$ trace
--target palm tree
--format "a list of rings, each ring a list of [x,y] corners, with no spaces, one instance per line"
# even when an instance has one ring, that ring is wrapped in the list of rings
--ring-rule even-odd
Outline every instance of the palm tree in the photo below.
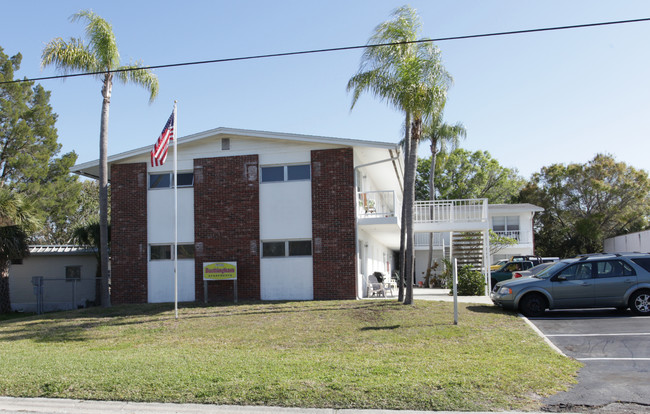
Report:
[[[34,210],[25,200],[20,194],[14,193],[6,188],[0,188],[0,313],[6,313],[11,311],[10,295],[9,288],[9,266],[12,259],[21,259],[29,254],[28,241],[28,233],[36,229],[38,224]]]
[[[350,79],[347,86],[348,91],[353,91],[352,109],[363,92],[369,92],[406,114],[406,119],[410,120],[405,127],[408,135],[405,168],[403,205],[405,228],[404,252],[401,252],[405,265],[402,271],[406,278],[406,293],[404,299],[405,304],[412,304],[413,266],[413,213],[417,151],[422,132],[423,121],[445,104],[447,89],[452,79],[442,65],[438,48],[430,42],[418,41],[420,22],[416,11],[406,5],[394,11],[392,19],[377,26],[362,57],[359,72]]]
[[[430,141],[431,161],[429,180],[430,201],[435,200],[435,169],[438,153],[446,151],[448,148],[452,150],[456,148],[460,139],[466,137],[466,130],[461,122],[459,122],[453,125],[449,125],[443,121],[442,111],[434,114],[424,128],[424,139]],[[426,275],[424,280],[430,280],[433,257],[433,233],[429,234],[429,248]]]
[[[52,40],[45,46],[42,56],[42,66],[54,65],[57,69],[67,73],[74,71],[80,71],[96,73],[96,77],[102,81],[102,88],[101,92],[103,97],[100,128],[100,161],[99,184],[100,229],[101,270],[102,278],[102,306],[110,307],[109,281],[108,276],[108,168],[107,163],[109,110],[113,81],[116,80],[125,84],[132,83],[142,86],[150,92],[150,103],[154,100],[158,92],[158,79],[150,70],[143,67],[142,63],[138,62],[130,65],[121,66],[119,53],[112,27],[107,21],[89,10],[83,10],[71,16],[73,22],[83,19],[87,22],[85,30],[88,40],[88,44],[77,38],[72,38],[68,41],[58,38]]]

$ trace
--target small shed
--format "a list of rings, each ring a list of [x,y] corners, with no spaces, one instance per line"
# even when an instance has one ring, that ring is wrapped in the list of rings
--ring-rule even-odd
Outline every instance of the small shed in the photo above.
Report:
[[[32,281],[34,277],[39,276],[43,278],[43,311],[70,310],[88,306],[95,303],[96,297],[96,281],[97,265],[96,250],[88,246],[62,245],[34,245],[29,247],[30,255],[22,259],[12,261],[9,271],[9,284],[11,305],[12,311],[37,312],[37,298]]]

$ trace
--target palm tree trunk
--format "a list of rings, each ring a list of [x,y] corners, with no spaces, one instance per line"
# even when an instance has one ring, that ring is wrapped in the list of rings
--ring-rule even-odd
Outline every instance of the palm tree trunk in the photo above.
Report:
[[[402,203],[400,240],[400,265],[398,293],[398,301],[403,303],[404,297],[405,273],[406,265],[406,210],[405,195],[404,193]],[[410,139],[411,133],[410,129],[411,115],[408,111],[405,118],[405,130],[404,149],[405,165],[408,161],[410,156],[410,148],[411,144]],[[403,178],[406,182],[406,177]]]
[[[433,201],[435,200],[435,189],[434,184],[435,166],[437,155],[437,140],[432,137],[431,150],[432,155],[431,158],[430,173],[429,182],[430,200]],[[428,285],[430,283],[431,273],[433,265],[433,254],[434,234],[430,232],[429,237],[429,246],[428,257],[425,280]],[[431,218],[433,218],[434,209],[432,204],[430,208]]]
[[[11,308],[9,286],[9,268],[10,260],[0,260],[0,314],[5,313],[11,312]]]
[[[404,201],[406,213],[406,289],[404,303],[408,305],[413,304],[413,286],[414,258],[413,227],[413,214],[415,195],[415,179],[417,167],[417,149],[421,135],[422,119],[418,117],[412,121],[411,143],[408,161],[405,167],[405,178]]]
[[[100,133],[100,150],[99,195],[100,221],[100,252],[101,264],[102,292],[101,303],[103,307],[111,307],[110,299],[109,262],[108,239],[108,169],[107,162],[108,140],[108,129],[109,111],[112,88],[112,74],[105,74],[102,92],[103,99],[102,106]]]

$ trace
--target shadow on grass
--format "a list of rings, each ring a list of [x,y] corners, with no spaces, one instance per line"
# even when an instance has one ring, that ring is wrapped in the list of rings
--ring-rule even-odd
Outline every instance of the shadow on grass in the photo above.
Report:
[[[81,342],[89,340],[88,331],[103,326],[135,326],[153,322],[171,322],[175,321],[173,304],[120,305],[109,308],[96,307],[70,311],[63,311],[6,320],[0,326],[12,328],[0,330],[0,341],[31,340],[42,343]],[[378,314],[385,310],[404,306],[394,302],[329,301],[311,302],[301,302],[279,301],[273,302],[251,301],[234,304],[230,302],[204,304],[199,302],[181,303],[179,321],[194,319],[281,314],[313,312],[332,312],[356,310],[374,314]],[[192,312],[183,314],[183,310]]]
[[[371,331],[388,330],[392,330],[397,329],[401,327],[401,325],[394,325],[390,326],[386,326],[370,327],[366,327],[360,328],[360,331]]]
[[[504,315],[512,315],[513,312],[505,310],[497,306],[491,305],[474,305],[470,306],[467,306],[467,310],[472,312],[479,313],[497,314]]]

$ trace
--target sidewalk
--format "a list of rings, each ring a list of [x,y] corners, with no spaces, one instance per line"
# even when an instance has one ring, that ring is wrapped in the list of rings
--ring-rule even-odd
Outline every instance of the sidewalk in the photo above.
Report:
[[[413,290],[414,299],[417,300],[444,301],[449,302],[453,302],[454,298],[449,293],[451,289],[429,288],[419,288],[415,287]],[[488,296],[458,296],[458,303],[474,303],[490,305],[493,303]],[[393,297],[388,292],[387,299],[397,299],[397,290],[393,288]],[[377,299],[373,297],[368,299]]]
[[[433,413],[422,411],[367,410],[353,409],[340,409],[293,408],[254,406],[232,406],[197,404],[176,404],[97,401],[89,401],[62,399],[34,398],[22,398],[0,397],[0,413],[12,414],[19,413],[58,414],[62,413],[69,414],[156,414],[278,414],[282,413],[301,414],[375,414],[402,413],[406,414]],[[461,412],[441,411],[435,411],[436,414],[455,414]],[[541,414],[541,412],[526,412],[526,414]],[[495,414],[484,412],[478,412],[474,414]],[[517,414],[521,412],[509,411],[507,413]]]

